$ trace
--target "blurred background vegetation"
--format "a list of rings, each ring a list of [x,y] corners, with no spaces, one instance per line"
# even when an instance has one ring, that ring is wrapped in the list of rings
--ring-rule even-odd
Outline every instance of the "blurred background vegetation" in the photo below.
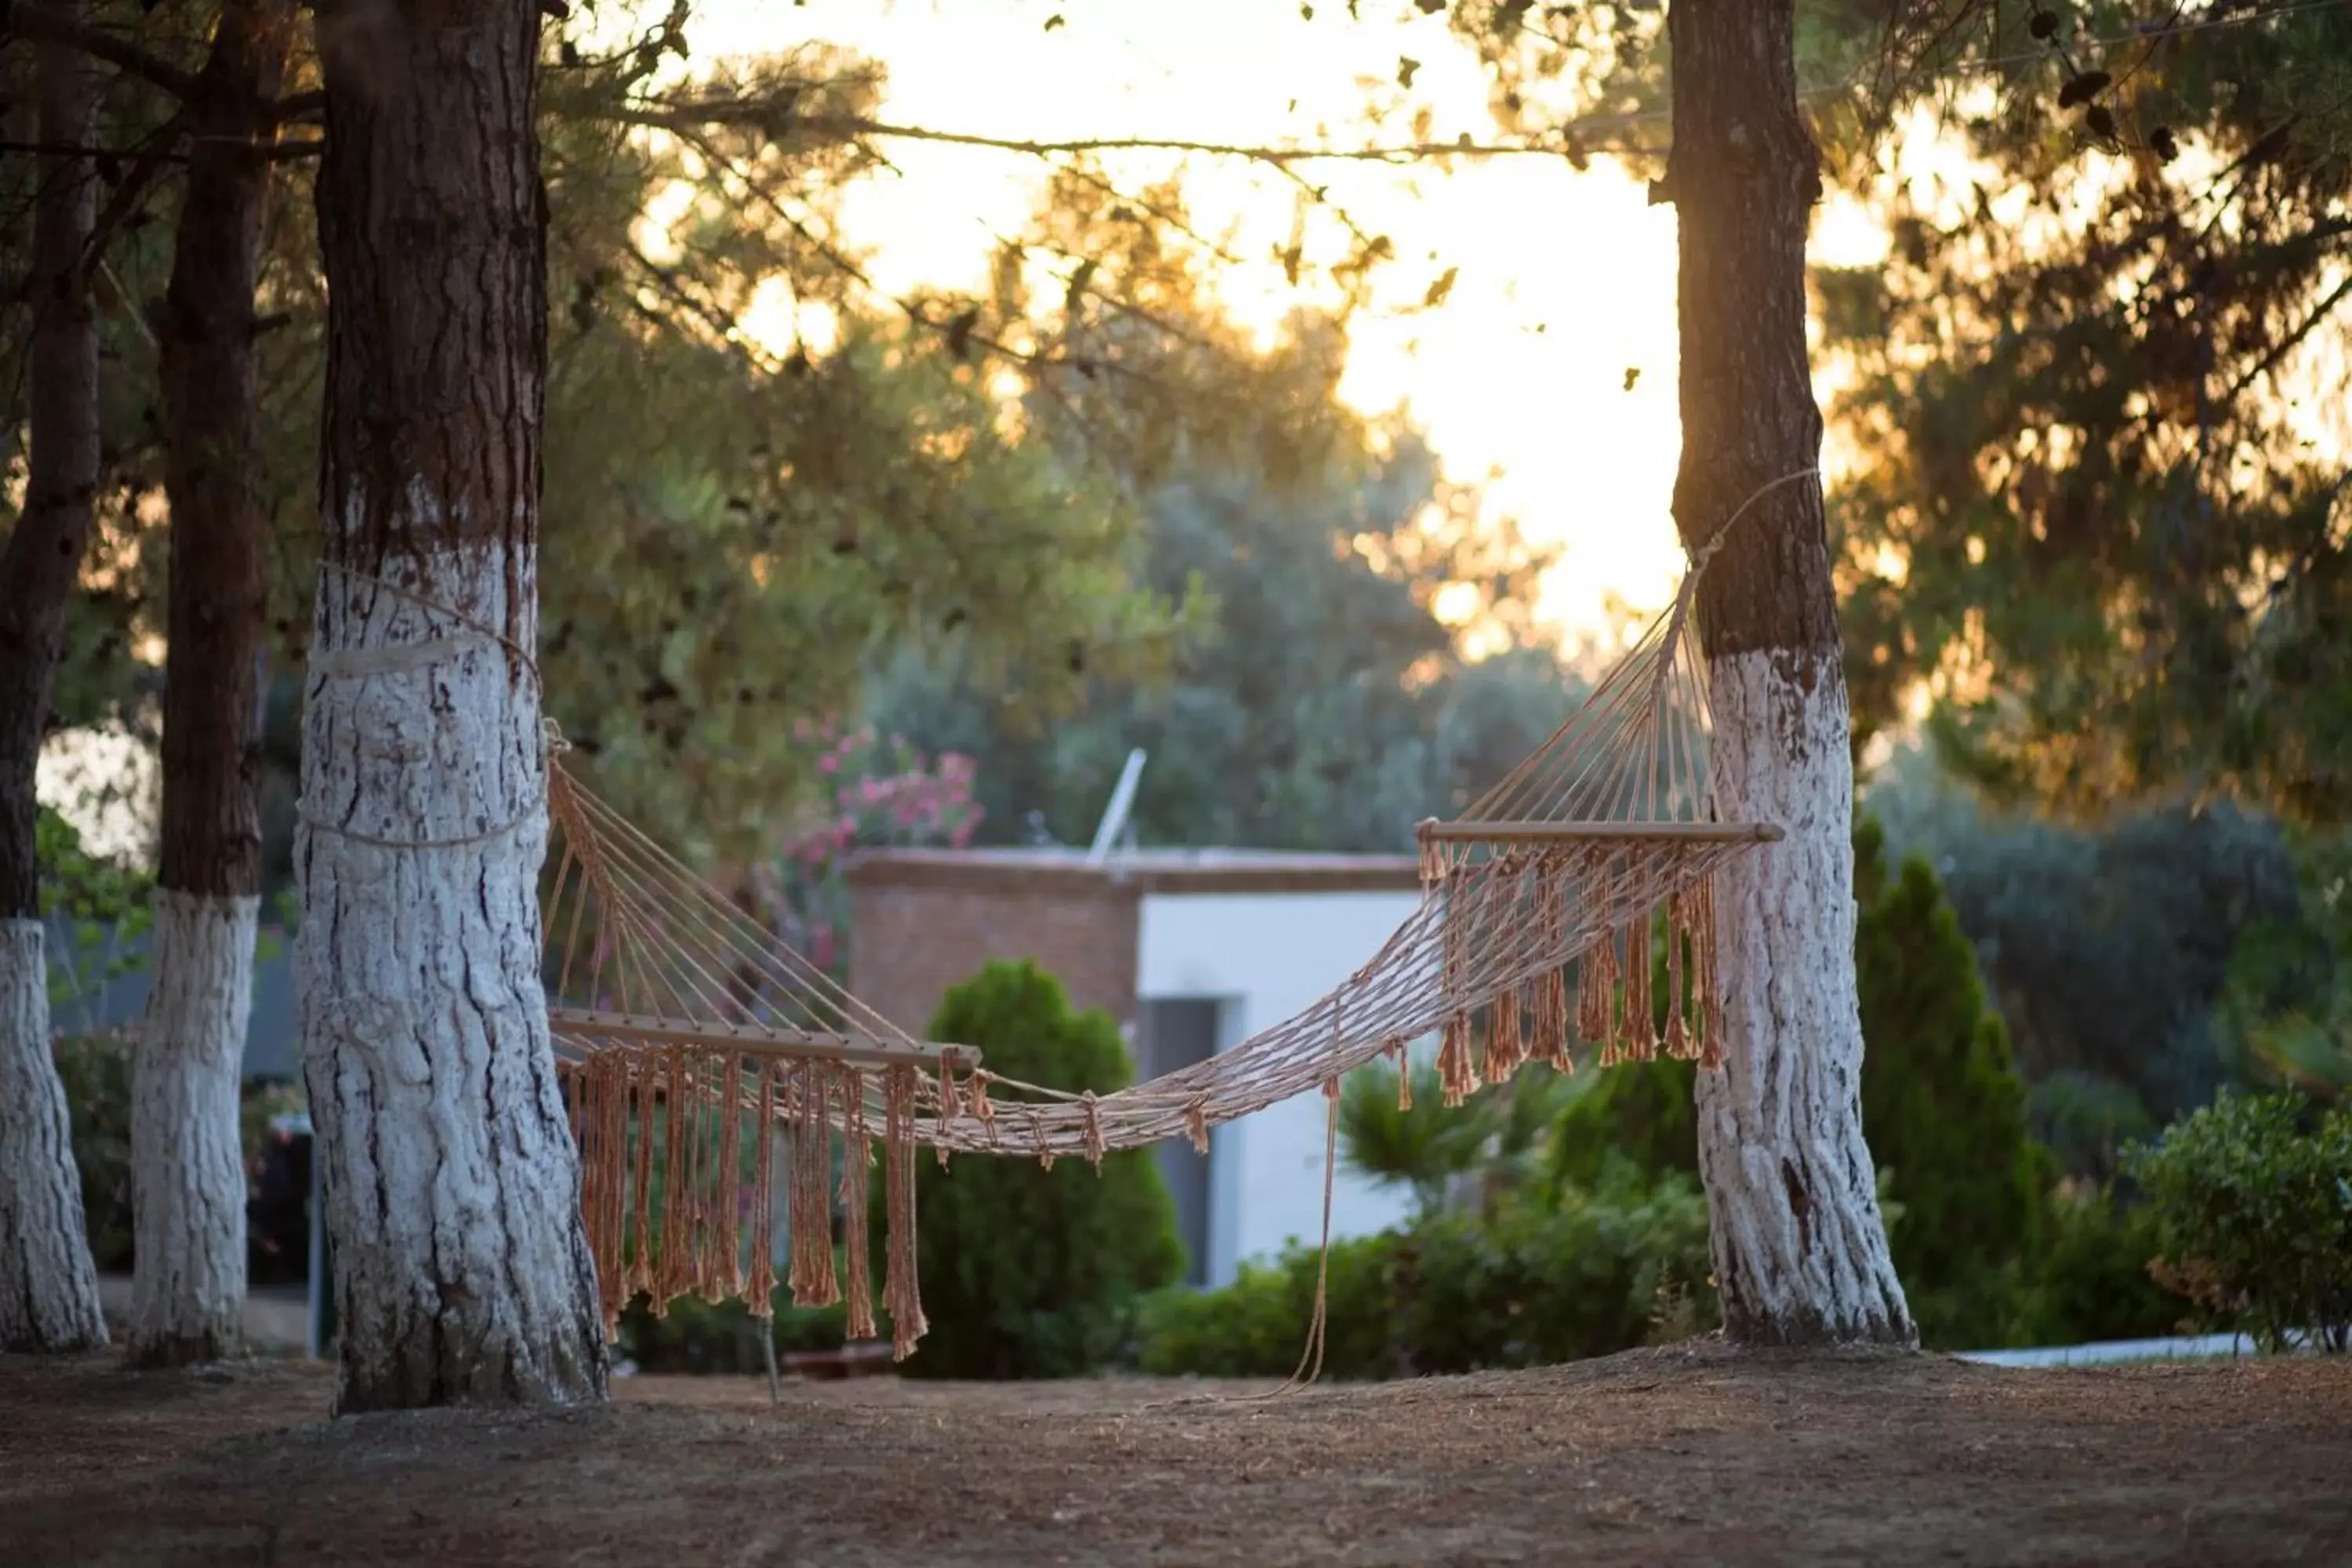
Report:
[[[1862,1094],[1901,1270],[1929,1343],[1952,1349],[2159,1332],[2185,1321],[2320,1324],[2342,1287],[2318,1262],[2289,1282],[2231,1273],[2254,1218],[2223,1199],[2249,1172],[2306,1194],[2293,1246],[2328,1258],[2352,1060],[2352,441],[2342,427],[2352,306],[2352,14],[2338,5],[2219,5],[2180,29],[2172,8],[2104,0],[2056,9],[1806,1],[1802,50],[1831,195],[1885,236],[1884,258],[1816,268],[1816,301],[1858,772],[1858,965],[1869,1052]],[[1245,267],[1180,159],[1150,174],[1086,150],[1037,153],[1034,204],[966,288],[886,286],[844,207],[893,172],[883,63],[821,42],[722,63],[689,51],[686,8],[551,29],[542,113],[551,245],[541,658],[552,706],[600,793],[832,962],[846,948],[837,865],[859,845],[1083,840],[1132,746],[1153,759],[1133,820],[1144,843],[1386,851],[1503,773],[1569,713],[1608,640],[1539,613],[1544,585],[1580,563],[1499,507],[1409,410],[1370,415],[1339,391],[1357,345],[1454,289],[1431,236],[1375,233],[1315,179],[1276,169],[1297,216],[1274,263],[1293,290],[1271,321],[1243,320],[1221,281]],[[1415,1197],[1410,1224],[1334,1249],[1330,1366],[1360,1376],[1559,1359],[1704,1329],[1713,1313],[1685,1067],[1528,1076],[1452,1113],[1370,1071],[1347,1086],[1345,1158]],[[107,486],[56,702],[58,731],[152,745],[169,547],[147,301],[162,290],[172,226],[140,220],[108,237]],[[306,170],[287,159],[266,243],[263,493],[273,525],[270,680],[260,732],[271,892],[289,879],[324,324]],[[1492,132],[1561,163],[1658,173],[1664,69],[1654,6],[1406,5],[1475,56]],[[1265,1259],[1224,1291],[1161,1292],[1157,1254],[1071,1293],[1093,1314],[1054,1350],[926,1350],[965,1369],[1288,1372],[1315,1260]],[[54,919],[74,931],[54,986],[92,1227],[122,1259],[121,1043],[68,1005],[119,961],[143,907],[140,843],[94,852],[61,817],[42,826]],[[737,1364],[748,1321],[688,1303],[630,1328],[641,1364]],[[98,20],[188,66],[200,57],[206,7],[105,4]],[[127,77],[103,100],[108,143],[139,148],[171,107]],[[0,279],[21,275],[32,159],[0,164]],[[14,516],[26,388],[13,300],[0,389]],[[1412,58],[1362,90],[1368,135],[1417,118]],[[824,1323],[783,1313],[786,1343],[822,1342]]]

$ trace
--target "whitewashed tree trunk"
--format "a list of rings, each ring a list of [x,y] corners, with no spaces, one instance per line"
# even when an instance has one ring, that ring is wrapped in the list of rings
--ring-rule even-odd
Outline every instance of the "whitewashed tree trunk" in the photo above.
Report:
[[[304,732],[304,822],[296,848],[305,900],[295,969],[312,1114],[324,1154],[341,1343],[342,1410],[478,1401],[563,1401],[601,1395],[604,1350],[593,1270],[577,1208],[577,1164],[555,1076],[541,979],[537,877],[545,848],[544,768],[536,691],[500,647],[383,590],[325,577]],[[484,549],[468,560],[443,559],[404,583],[499,625],[510,581],[530,592],[530,564]]]
[[[26,284],[32,312],[28,458],[22,509],[0,550],[0,1349],[61,1352],[102,1346],[108,1341],[86,1236],[79,1173],[71,1157],[69,1113],[52,1058],[37,857],[37,774],[68,602],[85,548],[102,467],[99,400],[99,341],[82,253],[94,229],[98,181],[92,159],[56,152],[89,145],[96,97],[94,65],[76,49],[45,42],[33,49],[42,154],[37,158],[32,267]],[[56,3],[45,8],[75,21],[86,20],[86,6]]]
[[[250,1009],[259,900],[251,897],[214,897],[159,890],[154,899],[153,978],[135,1060],[132,1110],[132,1199],[136,1268],[126,1352],[134,1365],[177,1365],[227,1357],[240,1350],[242,1311],[247,1288],[247,1185],[239,1138],[241,1068]]]
[[[548,1034],[537,879],[546,844],[546,769],[536,677],[520,652],[536,646],[539,470],[545,348],[545,213],[535,124],[537,0],[474,0],[463,6],[322,5],[316,26],[330,127],[316,192],[329,286],[329,384],[321,493],[325,538],[304,722],[296,975],[308,1081],[325,1174],[339,1315],[341,1411],[461,1402],[566,1403],[603,1397],[607,1357],[593,1264],[578,1209],[578,1169]]]
[[[1859,1081],[1864,1047],[1854,973],[1850,720],[1818,462],[1822,428],[1807,363],[1805,254],[1810,211],[1820,194],[1817,151],[1796,102],[1795,0],[1673,0],[1667,20],[1673,55],[1673,153],[1653,197],[1672,201],[1678,215],[1679,393],[1684,440],[1674,510],[1686,547],[1711,559],[1697,590],[1698,627],[1711,678],[1714,782],[1728,816],[1780,825],[1787,837],[1727,869],[1716,902],[1727,1068],[1698,1078],[1699,1159],[1712,1217],[1712,1249],[1727,1335],[1750,1343],[1910,1342],[1916,1338],[1889,1257],[1861,1118]]]
[[[1843,674],[1833,661],[1798,679],[1789,657],[1754,651],[1710,661],[1715,764],[1724,811],[1733,819],[1780,824],[1787,837],[1727,868],[1718,888],[1717,931],[1730,1056],[1724,1071],[1697,1078],[1698,1157],[1712,1215],[1712,1251],[1727,1324],[1739,1338],[1771,1342],[1905,1342],[1913,1336],[1906,1301],[1889,1255],[1859,1104],[1864,1046],[1854,967],[1850,718]]]
[[[239,1135],[241,1059],[248,1022],[260,877],[256,654],[266,607],[261,564],[261,513],[255,489],[257,399],[253,318],[270,170],[255,147],[271,136],[267,109],[278,91],[294,19],[290,0],[222,0],[207,59],[190,100],[189,157],[160,336],[172,521],[163,743],[163,853],[157,889],[154,990],[137,1058],[132,1143],[136,1266],[129,1352],[133,1365],[168,1366],[229,1354],[239,1343],[247,1268],[245,1196]]]
[[[85,1230],[79,1175],[71,1155],[68,1107],[50,1051],[44,925],[36,920],[0,919],[0,1351],[58,1353],[102,1347],[109,1342]]]

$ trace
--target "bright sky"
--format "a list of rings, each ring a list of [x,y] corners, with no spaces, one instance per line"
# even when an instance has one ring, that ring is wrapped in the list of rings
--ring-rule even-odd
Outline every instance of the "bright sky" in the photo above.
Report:
[[[1648,207],[1642,185],[1603,163],[1580,175],[1561,160],[1517,158],[1462,165],[1454,174],[1318,163],[1312,173],[1368,231],[1393,235],[1400,255],[1382,281],[1390,303],[1413,303],[1447,266],[1461,271],[1442,310],[1359,323],[1343,396],[1370,414],[1407,405],[1457,480],[1485,480],[1490,513],[1517,515],[1536,538],[1565,542],[1568,556],[1547,588],[1544,614],[1576,629],[1599,629],[1612,591],[1643,609],[1664,605],[1681,561],[1667,510],[1679,444],[1675,409],[1675,231],[1671,209]],[[1319,124],[1348,143],[1367,100],[1363,79],[1391,82],[1401,55],[1421,61],[1412,96],[1434,110],[1433,140],[1493,139],[1485,69],[1438,18],[1349,25],[1342,0],[1321,5],[1314,22],[1271,0],[699,0],[688,37],[698,57],[778,52],[809,37],[847,46],[887,65],[887,120],[1028,140],[1130,134],[1255,145],[1314,138]],[[886,149],[906,177],[869,183],[845,206],[850,238],[876,247],[874,270],[886,288],[977,282],[993,233],[1015,230],[1030,208],[1041,165],[1016,154],[898,142]],[[1253,224],[1240,255],[1269,254],[1288,232],[1293,189],[1277,175],[1237,163],[1193,159],[1186,187],[1206,233],[1235,216]],[[1292,299],[1272,263],[1223,279],[1228,304],[1244,320],[1271,323]],[[1138,179],[1169,167],[1162,154],[1123,166]]]

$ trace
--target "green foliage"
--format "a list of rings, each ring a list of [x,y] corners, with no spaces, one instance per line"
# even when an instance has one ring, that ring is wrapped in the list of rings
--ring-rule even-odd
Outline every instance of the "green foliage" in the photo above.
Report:
[[[2156,1125],[2139,1097],[2128,1086],[2089,1071],[2061,1068],[2030,1087],[2026,1119],[2034,1137],[2050,1151],[2063,1171],[2105,1182],[2119,1171],[2121,1152],[2132,1142],[2155,1133]]]
[[[1184,1260],[1171,1202],[1149,1149],[1108,1153],[1098,1173],[1081,1160],[1063,1160],[1048,1170],[1025,1161],[966,1156],[942,1170],[929,1159],[918,1163],[919,1268],[930,1330],[906,1370],[921,1376],[995,1379],[1077,1375],[1108,1363],[1129,1338],[1137,1296],[1181,1278]],[[1066,1090],[1108,1094],[1131,1082],[1131,1065],[1115,1023],[1100,1010],[1074,1013],[1060,984],[1031,962],[992,963],[949,992],[930,1023],[931,1037],[979,1046],[992,1069],[1013,1079]]]
[[[2021,1069],[2035,1083],[2074,1073],[2124,1086],[2158,1123],[2207,1100],[2231,1072],[2229,1021],[2217,1014],[2264,931],[2307,942],[2320,928],[2299,907],[2294,842],[2273,822],[2218,802],[2201,808],[2162,806],[2121,816],[2095,832],[1997,815],[1953,788],[1924,751],[1906,751],[1872,784],[1869,810],[1885,820],[1890,842],[1931,860],[1994,989]],[[2309,1003],[2314,992],[2300,984],[2263,997],[2257,1015]],[[2070,1172],[2097,1176],[2099,1169],[2069,1163]]]
[[[2333,834],[2298,836],[2295,850],[2301,896],[2293,917],[2257,921],[2246,930],[2231,959],[2229,982],[2219,1011],[2219,1025],[2230,1058],[2247,1078],[2289,1087],[2322,1101],[2343,1103],[2352,1093],[2352,901],[2345,894],[2352,880],[2352,837]]]
[[[128,1030],[91,1034],[58,1034],[52,1044],[53,1059],[67,1097],[70,1121],[71,1150],[80,1181],[86,1232],[95,1264],[103,1272],[121,1272],[132,1261],[132,1215],[131,1199],[131,1130],[133,1044]]]
[[[2051,1194],[2033,1251],[2013,1270],[2017,1287],[1998,1337],[1980,1339],[1979,1346],[2069,1344],[2163,1336],[2176,1331],[2180,1320],[2179,1303],[2156,1281],[2149,1268],[2161,1248],[2156,1217],[2145,1205],[2125,1205],[2111,1187],[2066,1184]]]
[[[2134,1149],[2127,1170],[2142,1185],[2161,1227],[2164,1251],[2160,1278],[2212,1324],[2249,1333],[2263,1350],[2280,1350],[2310,1332],[2329,1351],[2352,1350],[2352,1107],[2317,1114],[2299,1097],[2284,1094],[2251,1096],[2229,1092],[2168,1129],[2155,1143]]]
[[[118,980],[133,972],[143,963],[144,949],[137,944],[152,924],[152,876],[136,867],[86,853],[79,833],[58,813],[42,806],[36,815],[36,846],[42,918],[48,922],[48,994],[54,1025],[64,1028]]]
[[[2026,1134],[2024,1085],[2013,1066],[2005,1030],[1986,1000],[1969,945],[1927,862],[1915,856],[1888,879],[1880,826],[1866,817],[1856,829],[1856,973],[1867,1049],[1861,1080],[1864,1123],[1874,1160],[1892,1172],[1887,1184],[1906,1214],[1889,1239],[1893,1257],[1924,1339],[1947,1345],[1984,1320],[2002,1270],[2033,1244],[2043,1195],[2055,1174],[2049,1154]]]
[[[133,1266],[131,1137],[134,1030],[124,1027],[91,1032],[59,1032],[52,1043],[53,1060],[68,1100],[72,1152],[80,1182],[87,1234],[96,1265],[103,1272],[123,1272]],[[299,1088],[254,1081],[241,1087],[239,1132],[249,1199],[257,1194],[274,1117],[299,1111],[304,1100]]]
[[[1400,1073],[1387,1063],[1374,1063],[1349,1074],[1342,1081],[1339,1118],[1339,1142],[1343,1168],[1379,1183],[1407,1185],[1423,1211],[1440,1205],[1446,1179],[1476,1167],[1484,1151],[1485,1129],[1467,1106],[1449,1108],[1444,1104],[1439,1076],[1433,1065],[1424,1062],[1410,1064],[1411,1107],[1400,1105]]]
[[[742,1300],[731,1299],[713,1305],[690,1295],[669,1303],[666,1312],[657,1316],[644,1297],[632,1301],[622,1312],[616,1357],[633,1363],[638,1372],[649,1374],[750,1375],[763,1373],[767,1364],[760,1348],[761,1324]],[[845,1339],[845,1310],[838,1304],[827,1309],[776,1310],[766,1326],[777,1354],[839,1349]]]
[[[1924,1339],[1939,1345],[1982,1343],[2007,1335],[2018,1278],[2035,1253],[2044,1195],[2056,1174],[2053,1161],[2026,1131],[2024,1086],[2011,1058],[2001,1024],[1986,1001],[1971,952],[1929,866],[1915,857],[1889,878],[1880,827],[1866,817],[1856,829],[1856,971],[1866,1049],[1860,1086],[1864,1132],[1880,1169],[1891,1250]],[[1693,1064],[1661,1060],[1612,1068],[1562,1111],[1552,1133],[1548,1173],[1556,1190],[1590,1185],[1620,1159],[1645,1171],[1697,1173]]]
[[[1343,1166],[1377,1182],[1409,1186],[1422,1212],[1441,1206],[1449,1179],[1474,1172],[1507,1180],[1517,1177],[1535,1159],[1559,1109],[1578,1093],[1577,1081],[1538,1065],[1528,1065],[1507,1084],[1486,1086],[1459,1106],[1446,1107],[1440,1078],[1432,1061],[1411,1065],[1411,1106],[1400,1106],[1399,1072],[1386,1062],[1376,1062],[1348,1075],[1342,1082],[1338,1136]]]
[[[1332,1245],[1324,1373],[1337,1378],[1377,1378],[1549,1364],[1629,1349],[1648,1341],[1661,1319],[1675,1332],[1699,1331],[1712,1321],[1706,1206],[1695,1182],[1676,1175],[1646,1184],[1622,1166],[1599,1190],[1570,1193],[1557,1204],[1529,1193],[1506,1199],[1490,1219],[1428,1213],[1403,1228]],[[1144,1309],[1138,1360],[1143,1371],[1159,1375],[1264,1376],[1287,1374],[1297,1366],[1314,1298],[1318,1254],[1296,1245],[1273,1265],[1245,1265],[1234,1284],[1212,1292],[1169,1291],[1150,1300]]]
[[[1891,158],[1855,160],[1853,188],[1891,230],[1889,256],[1824,284],[1829,357],[1853,373],[1828,416],[1850,433],[1858,462],[1832,504],[1843,542],[1846,642],[1861,731],[1892,719],[1908,689],[1958,657],[1993,678],[1942,686],[1936,729],[1944,752],[1994,793],[2089,812],[2180,786],[2238,792],[2293,816],[2336,822],[2352,806],[2352,672],[2339,629],[2352,582],[2339,430],[2306,415],[2333,398],[2352,291],[2340,286],[2352,177],[2352,16],[2326,6],[2170,38],[2115,65],[2115,81],[2073,110],[2055,101],[2071,71],[2051,50],[2081,35],[2128,33],[2144,12],[2106,2],[2065,11],[2062,36],[2046,46],[2025,35],[2026,9],[1961,4],[1919,7],[1915,70],[1892,72],[1897,110],[1940,94],[1937,63],[1973,54],[2031,62],[1983,79],[1991,101],[1935,125],[1980,164],[1963,181],[1908,177]],[[1874,7],[1816,6],[1875,41],[1889,23]]]
[[[1195,627],[1200,606],[1135,581],[1139,494],[1201,463],[1309,477],[1362,449],[1366,432],[1332,398],[1346,344],[1339,321],[1300,316],[1267,347],[1220,309],[1208,284],[1216,246],[1192,234],[1178,191],[1127,192],[1089,164],[1065,165],[983,293],[895,298],[879,287],[836,221],[843,195],[887,163],[855,129],[879,106],[880,67],[819,44],[677,80],[665,73],[680,35],[662,21],[642,36],[588,47],[551,36],[541,95],[550,295],[540,649],[549,705],[612,803],[698,866],[754,858],[787,815],[832,793],[791,721],[854,714],[869,669],[901,654],[950,661],[986,705],[1034,723],[1061,715],[1093,682],[1158,679]],[[160,633],[164,588],[154,353],[131,311],[109,311],[108,488],[59,697],[71,722],[118,715],[152,732],[152,673],[131,653]],[[253,479],[269,520],[273,653],[299,674],[314,584],[318,391],[326,347],[307,169],[288,163],[264,244],[261,458]],[[108,261],[133,300],[161,296],[172,226],[134,221],[117,232]],[[285,875],[296,753],[273,742],[264,793],[271,871]],[[172,106],[134,86],[109,98],[108,143],[136,145]],[[201,32],[147,42],[192,69]]]
[[[1589,1087],[1564,1108],[1551,1131],[1545,1169],[1546,1183],[1555,1193],[1592,1186],[1619,1160],[1640,1171],[1697,1173],[1694,1063],[1664,1058],[1655,1061],[1623,1063],[1595,1074]]]
[[[1406,435],[1384,458],[1359,455],[1289,489],[1244,470],[1196,472],[1148,492],[1140,585],[1158,595],[1214,606],[1169,681],[1092,680],[1082,712],[1043,731],[986,700],[986,689],[961,663],[908,657],[895,663],[868,711],[881,725],[978,757],[989,839],[1013,841],[1028,822],[1068,843],[1088,836],[1131,747],[1146,747],[1151,759],[1132,816],[1139,839],[1150,843],[1395,852],[1410,845],[1415,822],[1460,805],[1540,743],[1576,700],[1571,678],[1525,622],[1540,571],[1554,558],[1506,524],[1480,517],[1469,492],[1445,483],[1428,450]],[[1448,583],[1477,586],[1474,621],[1519,646],[1473,663],[1433,607]]]

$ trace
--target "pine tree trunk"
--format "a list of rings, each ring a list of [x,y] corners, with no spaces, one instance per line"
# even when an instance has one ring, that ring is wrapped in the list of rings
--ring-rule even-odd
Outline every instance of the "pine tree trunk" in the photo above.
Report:
[[[43,155],[34,222],[29,468],[24,509],[0,555],[0,1349],[65,1352],[108,1342],[86,1231],[79,1174],[71,1158],[68,1109],[51,1052],[43,925],[39,920],[36,777],[68,605],[87,541],[100,470],[97,326],[79,259],[96,219],[96,174],[89,159]],[[35,50],[41,142],[51,146],[86,146],[94,128],[95,77],[79,51],[42,45]]]
[[[172,519],[168,664],[163,749],[162,860],[155,905],[154,978],[135,1068],[132,1152],[136,1273],[127,1354],[135,1364],[173,1365],[228,1355],[238,1347],[246,1283],[247,1230],[238,1116],[243,1047],[248,1025],[260,876],[256,654],[264,606],[259,509],[255,488],[257,412],[253,312],[269,180],[268,110],[281,84],[293,15],[285,0],[226,0],[192,102],[187,179],[161,332]]]
[[[137,1366],[176,1366],[226,1357],[239,1350],[247,1278],[246,1184],[239,1127],[241,1062],[250,1009],[258,900],[162,890],[154,899],[154,973],[134,1076],[131,1127],[135,1273],[126,1355]]]
[[[1916,1337],[1888,1251],[1859,1109],[1863,1042],[1853,963],[1851,726],[1820,483],[1805,478],[1756,498],[1701,582],[1699,613],[1711,683],[1715,776],[1727,816],[1780,824],[1787,838],[1726,872],[1717,901],[1721,984],[1727,994],[1727,1068],[1697,1080],[1699,1150],[1727,1331],[1735,1340],[1763,1343],[1910,1342]],[[1674,508],[1685,541],[1701,548],[1761,489],[1814,468],[1822,433],[1807,363],[1805,249],[1810,212],[1820,193],[1817,150],[1796,109],[1793,0],[1675,0],[1670,11],[1674,153],[1660,195],[1679,211],[1682,456]]]
[[[504,645],[534,646],[545,304],[545,219],[534,121],[536,0],[373,0],[321,7],[317,28],[329,107],[316,204],[330,292],[328,384],[321,500],[325,534],[304,725],[297,982],[312,1113],[325,1165],[341,1343],[340,1411],[467,1402],[563,1403],[603,1397],[607,1361],[592,1261],[577,1209],[578,1173],[548,1036],[536,879],[546,845],[545,769],[535,677]]]

